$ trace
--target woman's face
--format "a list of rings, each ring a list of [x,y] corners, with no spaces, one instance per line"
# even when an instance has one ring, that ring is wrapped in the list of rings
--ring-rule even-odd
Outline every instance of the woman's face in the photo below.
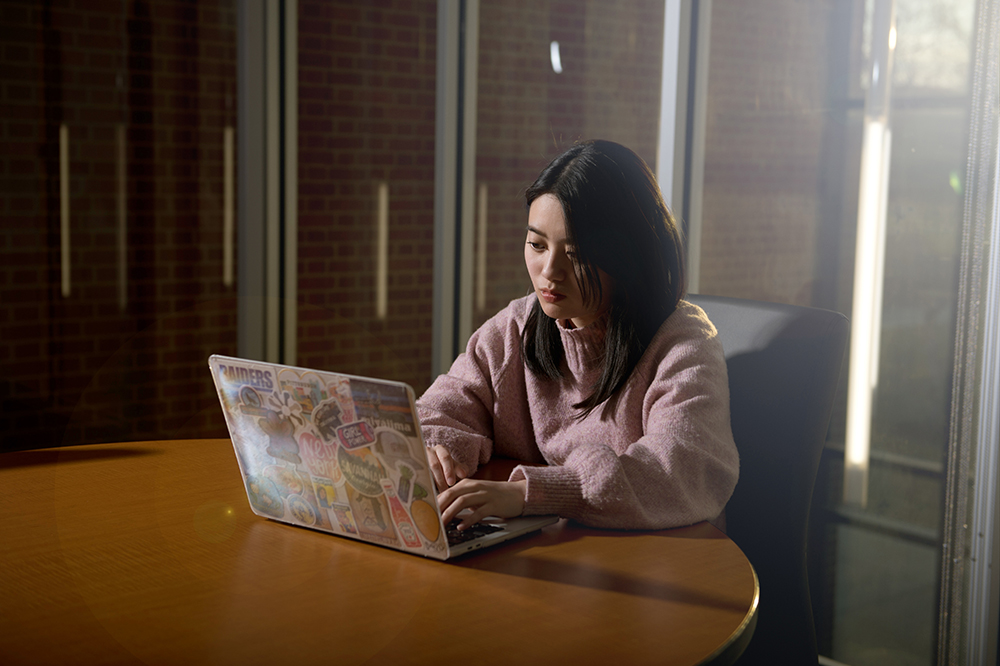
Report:
[[[544,313],[551,318],[571,322],[573,327],[580,328],[590,324],[606,311],[610,304],[612,287],[610,277],[603,271],[598,269],[601,287],[601,302],[585,303],[576,277],[574,248],[568,244],[565,218],[560,201],[553,194],[544,194],[536,199],[529,208],[528,227],[525,249],[525,263],[537,297]]]

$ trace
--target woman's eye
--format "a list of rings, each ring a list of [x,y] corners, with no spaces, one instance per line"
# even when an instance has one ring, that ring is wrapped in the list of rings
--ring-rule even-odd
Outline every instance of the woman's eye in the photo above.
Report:
[[[528,245],[533,249],[537,251],[541,251],[545,248],[542,244],[532,241],[528,241]]]

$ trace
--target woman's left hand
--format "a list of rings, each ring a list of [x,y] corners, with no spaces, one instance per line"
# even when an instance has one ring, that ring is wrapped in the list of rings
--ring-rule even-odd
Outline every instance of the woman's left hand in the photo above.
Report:
[[[491,481],[476,479],[464,479],[438,494],[438,502],[441,509],[443,522],[446,526],[465,509],[471,509],[471,513],[462,514],[459,529],[466,529],[487,516],[494,516],[504,518],[519,516],[524,510],[526,486],[526,480],[512,481]]]

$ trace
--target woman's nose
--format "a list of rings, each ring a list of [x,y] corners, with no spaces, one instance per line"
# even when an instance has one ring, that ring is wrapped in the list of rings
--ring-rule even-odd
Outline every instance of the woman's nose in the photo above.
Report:
[[[566,263],[569,259],[559,252],[550,252],[546,258],[542,272],[543,276],[554,281],[561,281],[566,276]]]

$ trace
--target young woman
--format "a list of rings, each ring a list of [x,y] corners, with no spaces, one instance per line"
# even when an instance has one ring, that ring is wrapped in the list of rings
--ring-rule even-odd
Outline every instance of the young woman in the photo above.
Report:
[[[475,332],[447,374],[441,375],[418,401],[423,435],[436,456],[430,456],[445,523],[464,510],[460,530],[489,515],[556,514],[596,527],[654,530],[718,518],[737,483],[738,457],[731,430],[726,366],[716,331],[701,309],[685,301],[681,239],[651,171],[636,153],[608,140],[579,143],[552,161],[526,192],[528,215],[525,262],[534,292],[512,302]],[[474,472],[494,455],[524,461],[505,482],[470,479]]]

